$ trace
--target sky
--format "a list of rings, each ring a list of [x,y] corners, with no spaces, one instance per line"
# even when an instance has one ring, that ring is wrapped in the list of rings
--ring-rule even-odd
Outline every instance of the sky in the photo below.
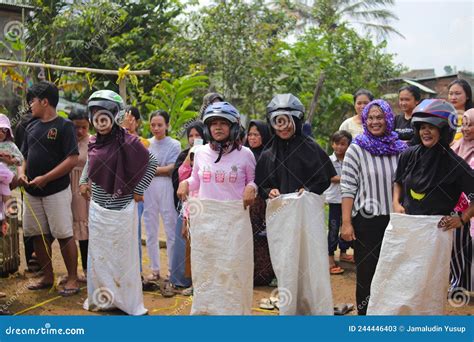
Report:
[[[474,72],[474,0],[463,0],[459,1],[453,0],[438,1],[428,0],[396,0],[395,4],[391,9],[399,17],[399,21],[392,24],[398,31],[404,35],[405,39],[392,35],[388,39],[387,52],[397,54],[395,61],[403,64],[412,69],[435,68],[436,74],[441,75],[445,74],[443,67],[447,65],[455,66],[458,71],[469,71]]]

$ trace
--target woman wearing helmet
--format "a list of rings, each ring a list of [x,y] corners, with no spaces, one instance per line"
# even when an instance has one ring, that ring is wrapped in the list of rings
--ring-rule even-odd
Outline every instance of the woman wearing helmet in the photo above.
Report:
[[[394,207],[395,212],[411,215],[443,215],[438,227],[444,230],[456,229],[454,243],[451,266],[451,290],[457,290],[461,287],[469,291],[471,286],[470,271],[472,259],[471,241],[469,233],[469,221],[474,215],[474,201],[464,213],[452,214],[457,202],[463,192],[471,199],[474,195],[474,172],[468,164],[449,147],[456,132],[457,113],[454,107],[446,101],[439,99],[425,99],[415,108],[412,121],[415,129],[415,136],[417,143],[401,155],[396,174],[393,197]]]
[[[116,119],[123,108],[123,101],[119,95],[109,90],[101,90],[92,94],[88,101],[89,119],[97,132],[96,136],[91,137],[88,149],[88,158],[80,180],[80,192],[87,198],[91,197],[89,213],[88,298],[83,305],[86,310],[97,310],[115,307],[131,315],[144,315],[147,311],[143,305],[142,287],[139,266],[139,261],[136,202],[143,201],[143,194],[153,178],[157,165],[155,158],[147,151],[138,138],[129,134],[117,124]]]
[[[259,193],[265,199],[272,199],[280,195],[305,190],[321,195],[329,187],[331,177],[335,176],[336,172],[328,156],[314,140],[302,134],[302,128],[304,112],[304,107],[299,99],[291,94],[277,94],[267,106],[267,119],[275,134],[270,141],[266,150],[262,152],[257,165],[256,174],[256,182],[259,187]]]
[[[178,197],[182,200],[186,199],[190,191],[198,191],[197,198],[201,200],[215,200],[223,202],[228,202],[237,200],[242,201],[244,209],[253,204],[256,193],[256,186],[254,182],[255,164],[255,159],[249,148],[242,146],[239,139],[240,125],[240,115],[236,108],[226,102],[218,102],[208,106],[203,117],[204,127],[204,137],[209,143],[195,150],[193,169],[190,178],[181,182],[178,189]],[[233,250],[225,246],[218,246],[216,252],[217,258],[209,257],[196,259],[194,255],[202,255],[204,250],[216,245],[215,241],[206,240],[206,246],[196,244],[197,239],[195,234],[199,234],[199,229],[193,230],[192,215],[190,229],[191,237],[194,296],[192,314],[250,314],[252,299],[252,277],[253,267],[244,270],[238,275],[231,269],[222,269],[220,260],[247,260],[252,257],[251,231],[250,218],[248,218],[248,227],[237,226],[221,228],[222,222],[215,222],[214,231],[242,231],[241,236],[248,236],[249,243],[237,250]],[[214,271],[212,276],[215,281],[210,284],[206,276],[196,273],[194,264],[200,262],[201,269]],[[241,302],[231,305],[229,300],[223,305],[220,301],[224,292],[226,297],[241,298]],[[232,286],[236,281],[241,283],[238,287]],[[226,283],[221,283],[223,279],[227,279]]]

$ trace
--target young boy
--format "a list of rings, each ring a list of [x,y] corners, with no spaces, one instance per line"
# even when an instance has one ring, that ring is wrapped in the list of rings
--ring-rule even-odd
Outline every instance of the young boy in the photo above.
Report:
[[[341,239],[339,239],[339,231],[341,224],[342,213],[341,208],[341,192],[340,183],[342,164],[345,154],[351,142],[352,138],[351,134],[343,129],[334,133],[331,137],[331,145],[334,152],[330,157],[334,167],[336,169],[337,175],[331,178],[331,185],[325,192],[326,200],[329,205],[328,246],[329,250],[329,256],[330,274],[340,274],[345,271],[340,266],[336,265],[334,258],[334,254],[339,241],[340,255],[340,260],[343,261],[353,262],[353,257],[346,254],[346,251],[349,247],[348,243]]]
[[[23,223],[24,235],[33,237],[34,248],[44,276],[36,283],[27,287],[31,290],[38,290],[53,287],[54,275],[51,260],[51,244],[54,239],[58,240],[63,258],[68,272],[68,277],[64,287],[59,293],[63,296],[69,296],[79,293],[79,288],[77,282],[77,249],[73,236],[73,221],[71,209],[72,198],[69,174],[78,161],[78,149],[75,130],[72,122],[58,116],[56,109],[59,99],[58,88],[52,83],[43,81],[34,85],[27,90],[27,100],[32,112],[33,117],[39,118],[31,123],[26,128],[22,151],[26,161],[19,172],[19,183],[24,186],[26,191],[23,212]]]

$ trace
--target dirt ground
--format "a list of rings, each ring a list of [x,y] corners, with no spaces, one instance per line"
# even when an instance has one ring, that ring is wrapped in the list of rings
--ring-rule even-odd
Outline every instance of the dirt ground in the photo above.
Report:
[[[0,278],[0,291],[5,292],[7,296],[0,300],[0,305],[6,305],[11,312],[22,315],[124,315],[121,311],[94,313],[86,311],[81,307],[87,296],[86,284],[82,284],[83,288],[78,295],[66,298],[59,296],[56,289],[32,291],[25,288],[30,281],[35,281],[33,274],[25,272],[24,264],[23,246],[21,246],[22,256],[22,265],[19,272],[7,278]],[[180,295],[170,298],[163,298],[159,292],[144,292],[145,307],[149,310],[149,315],[189,315],[193,297],[185,297]],[[334,303],[355,303],[355,265],[346,263],[340,263],[346,271],[341,275],[332,275],[331,280]],[[278,310],[269,311],[258,309],[258,303],[261,298],[268,297],[276,289],[271,287],[255,287],[254,292],[254,307],[252,311],[252,315],[278,315]],[[59,249],[58,242],[53,243],[53,263],[56,277],[66,275],[65,267]],[[446,315],[474,315],[474,297],[469,304],[461,307],[453,307],[447,304],[446,309]],[[143,267],[145,275],[150,273],[148,265],[149,261],[145,246],[143,246]],[[162,265],[167,265],[166,249],[161,248]],[[167,270],[163,269],[162,276],[166,274]],[[79,272],[83,273],[80,265]],[[355,315],[354,311],[349,315]]]

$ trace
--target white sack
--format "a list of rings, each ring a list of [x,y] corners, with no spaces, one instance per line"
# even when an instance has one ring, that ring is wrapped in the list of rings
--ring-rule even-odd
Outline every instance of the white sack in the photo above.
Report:
[[[140,274],[138,243],[137,207],[133,200],[125,209],[119,211],[104,209],[91,200],[89,214],[89,240],[87,281],[88,297],[84,303],[84,310],[105,310],[117,308],[131,315],[142,315],[147,312],[143,304],[142,284]]]
[[[191,246],[191,264],[194,293],[191,314],[200,315],[250,315],[253,298],[253,240],[252,229],[249,214],[249,209],[244,210],[242,201],[229,201],[201,200],[192,197],[189,201]]]
[[[452,246],[452,231],[444,231],[437,227],[442,216],[409,215],[392,213],[385,233],[376,270],[371,287],[371,295],[367,311],[367,315],[443,315],[448,292],[450,265]]]
[[[324,202],[321,196],[305,191],[300,197],[296,193],[283,195],[268,201],[266,215],[267,234],[272,264],[277,278],[280,301],[280,315],[333,315],[333,304],[329,270],[327,234],[325,230],[324,209]]]

